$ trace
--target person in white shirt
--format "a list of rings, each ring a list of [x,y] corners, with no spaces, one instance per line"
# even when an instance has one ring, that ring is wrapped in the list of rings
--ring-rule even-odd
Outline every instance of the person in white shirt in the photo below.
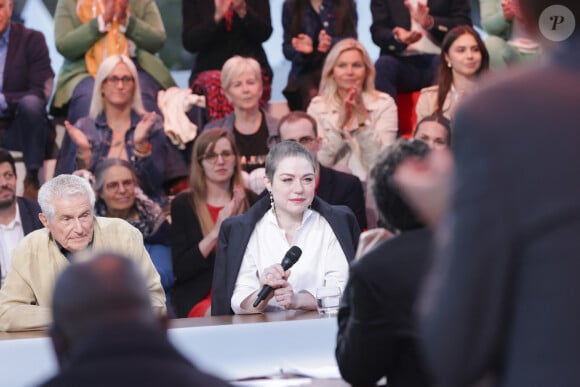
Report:
[[[323,286],[326,280],[344,284],[348,276],[349,263],[354,257],[360,232],[357,221],[350,209],[345,206],[332,206],[314,196],[316,163],[307,149],[296,141],[284,141],[272,148],[266,160],[266,186],[270,197],[264,197],[243,215],[225,220],[220,231],[212,288],[212,314],[245,313],[291,309],[316,310],[314,293],[317,287]],[[297,246],[303,251],[295,266],[285,272],[279,262],[291,246]],[[253,307],[259,291],[266,284],[274,289],[264,301]]]
[[[0,258],[1,286],[11,266],[11,255],[14,248],[24,236],[33,231],[43,227],[38,215],[41,211],[37,201],[16,196],[16,192],[17,178],[14,157],[6,150],[0,148]]]

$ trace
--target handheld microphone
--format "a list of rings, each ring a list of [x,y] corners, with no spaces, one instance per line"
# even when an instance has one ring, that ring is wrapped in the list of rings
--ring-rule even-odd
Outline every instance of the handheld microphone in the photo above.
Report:
[[[292,267],[298,260],[302,254],[302,250],[297,246],[292,246],[286,253],[281,263],[282,268],[285,271]],[[272,287],[268,285],[264,285],[258,294],[257,298],[253,304],[253,307],[257,307],[263,300],[267,298],[269,294],[273,291]]]

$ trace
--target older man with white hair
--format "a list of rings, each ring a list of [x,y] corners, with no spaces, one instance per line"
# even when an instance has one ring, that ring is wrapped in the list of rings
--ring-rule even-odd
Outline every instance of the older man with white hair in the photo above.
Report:
[[[52,292],[56,278],[60,272],[74,260],[86,260],[90,256],[86,252],[101,251],[115,252],[133,259],[144,275],[149,289],[153,307],[159,313],[165,313],[165,298],[158,273],[144,247],[141,232],[122,219],[95,217],[93,211],[95,199],[94,192],[86,180],[72,175],[61,175],[44,184],[39,191],[38,199],[42,212],[39,216],[45,228],[27,235],[13,251],[12,269],[6,278],[4,286],[0,290],[0,331],[15,331],[41,329],[47,327],[51,321],[50,309]]]

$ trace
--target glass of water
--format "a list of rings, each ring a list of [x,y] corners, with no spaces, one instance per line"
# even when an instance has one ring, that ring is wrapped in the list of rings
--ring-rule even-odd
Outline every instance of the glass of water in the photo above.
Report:
[[[316,295],[316,300],[319,316],[324,317],[333,317],[337,316],[339,308],[341,297],[341,288],[336,286],[327,286],[323,287],[317,288]]]

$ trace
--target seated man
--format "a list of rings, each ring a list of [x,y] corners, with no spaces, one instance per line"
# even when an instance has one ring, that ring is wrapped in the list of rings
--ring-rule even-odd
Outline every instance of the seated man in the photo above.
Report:
[[[371,11],[373,19],[371,30],[372,39],[381,49],[380,56],[375,65],[376,69],[376,89],[389,94],[396,101],[398,92],[410,92],[417,91],[434,83],[436,70],[439,62],[440,45],[446,32],[459,25],[472,25],[470,14],[470,0],[411,0],[407,1],[395,0],[371,0]]]
[[[184,386],[226,386],[226,383],[200,371],[178,352],[169,341],[166,334],[167,319],[153,313],[146,283],[137,266],[131,260],[115,254],[101,252],[89,261],[70,265],[60,274],[55,286],[52,304],[53,323],[50,330],[53,346],[60,368],[60,373],[44,384],[43,387],[70,386],[170,386],[175,387]]]
[[[316,195],[332,205],[345,205],[351,208],[357,219],[360,229],[366,229],[367,224],[364,193],[361,181],[357,177],[353,175],[322,166],[317,160],[317,154],[321,145],[321,140],[318,136],[317,125],[316,120],[306,113],[297,111],[288,114],[281,119],[278,126],[278,131],[281,141],[291,140],[300,142],[312,155],[318,166],[316,173]]]
[[[87,252],[104,250],[117,252],[133,259],[146,278],[153,306],[159,314],[165,313],[165,298],[159,276],[143,244],[142,233],[122,219],[94,217],[93,212],[95,195],[88,182],[81,177],[69,175],[60,175],[44,184],[39,191],[39,202],[42,212],[39,216],[45,228],[34,232],[23,239],[13,252],[12,267],[0,292],[0,330],[7,331],[29,330],[44,328],[51,322],[50,307],[53,286],[57,275],[72,261],[88,260]]]
[[[25,193],[30,197],[34,197],[39,186],[38,170],[43,166],[48,140],[49,124],[46,112],[46,106],[53,87],[54,75],[51,66],[48,48],[42,33],[29,29],[18,23],[10,22],[13,6],[13,0],[0,0],[0,145],[8,149],[22,151],[27,174],[24,181]]]
[[[414,306],[423,278],[427,272],[430,261],[431,232],[427,230],[399,195],[392,178],[399,164],[405,160],[413,157],[424,158],[429,152],[428,146],[420,140],[398,140],[376,164],[370,173],[374,182],[373,192],[380,214],[395,236],[380,243],[354,263],[351,268],[338,316],[339,329],[337,338],[336,357],[343,379],[355,385],[372,385],[386,375],[389,387],[408,386],[430,386],[430,380],[418,353],[414,320]]]
[[[41,211],[39,206],[36,201],[20,197],[16,198],[16,186],[17,180],[15,164],[15,160],[9,152],[0,148],[0,260],[1,280],[0,287],[4,282],[5,278],[11,267],[11,255],[13,250],[26,234],[43,227],[39,219],[38,215]]]

